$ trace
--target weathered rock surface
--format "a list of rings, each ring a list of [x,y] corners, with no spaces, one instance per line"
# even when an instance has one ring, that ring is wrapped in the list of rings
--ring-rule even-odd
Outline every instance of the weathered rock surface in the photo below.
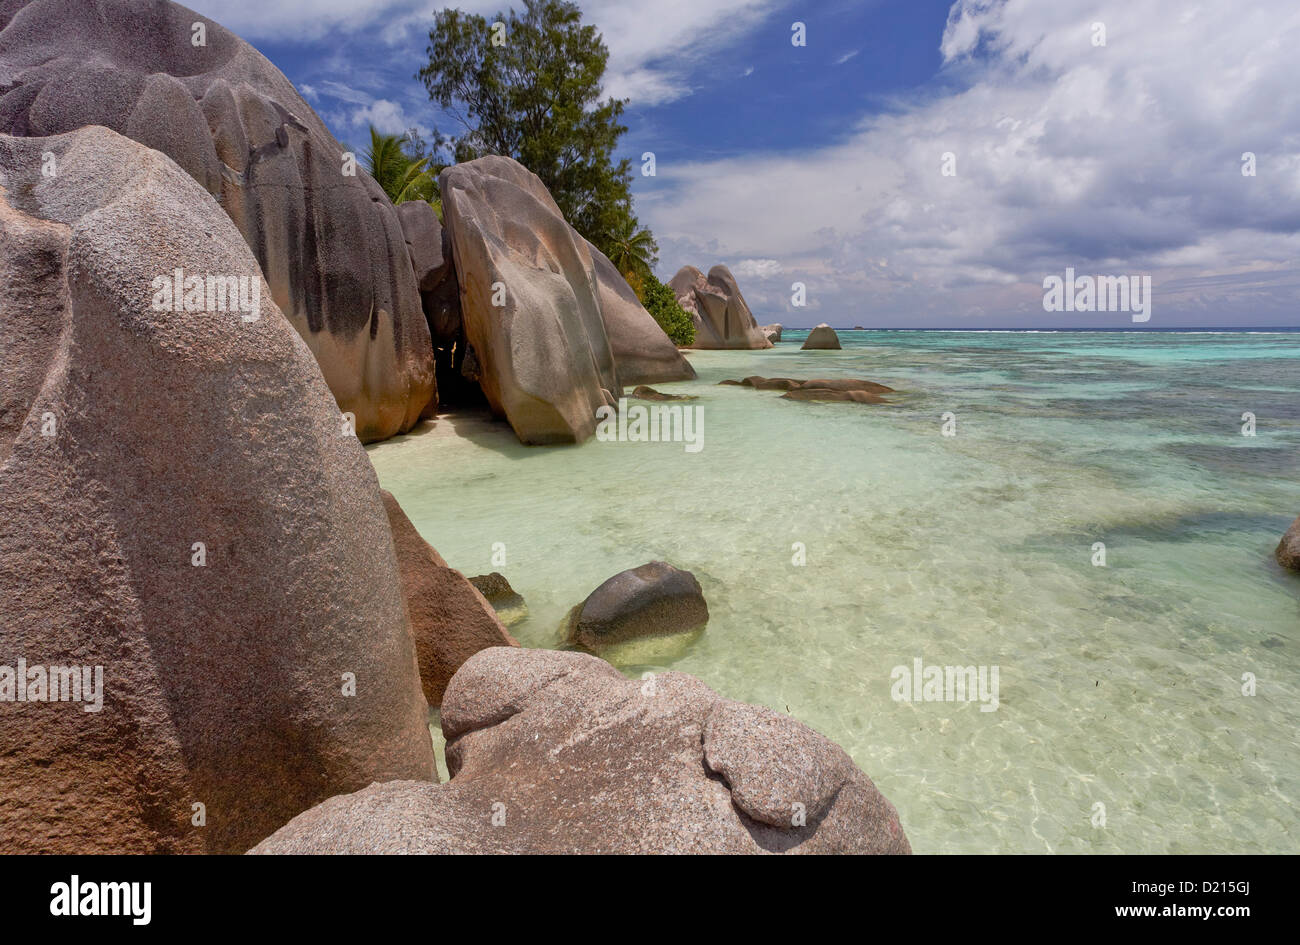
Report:
[[[504,576],[498,572],[492,572],[486,575],[473,576],[468,579],[490,604],[502,622],[508,627],[523,621],[529,615],[525,599],[515,591]]]
[[[223,206],[256,257],[276,305],[306,340],[341,410],[355,414],[357,434],[364,440],[382,439],[408,429],[431,411],[436,395],[429,335],[396,212],[380,187],[363,172],[347,176],[343,149],[279,70],[243,40],[211,20],[166,0],[8,0],[0,5],[0,132],[27,137],[58,134],[101,124],[170,156]],[[193,45],[194,23],[204,24],[205,45]]]
[[[1300,518],[1297,518],[1292,524],[1282,538],[1275,552],[1276,559],[1281,566],[1294,571],[1300,571]]]
[[[100,126],[45,139],[0,136],[0,349],[0,443],[0,654],[36,666],[102,667],[102,710],[88,713],[79,703],[0,702],[0,847],[12,853],[241,852],[318,801],[377,781],[432,778],[432,747],[393,547],[373,469],[356,438],[342,434],[338,410],[305,343],[277,310],[243,236],[210,195],[169,158]],[[155,279],[182,271],[255,279],[263,298],[256,321],[228,311],[154,311]],[[80,86],[44,84],[31,113],[44,116],[44,101],[114,74],[83,72]],[[137,5],[133,25],[142,51],[158,6]],[[46,12],[32,8],[23,35],[44,26]],[[106,49],[123,40],[113,20],[103,25]],[[87,109],[105,100],[98,94],[75,99]],[[191,824],[201,803],[207,826]],[[42,175],[49,154],[58,173]]]
[[[617,370],[619,384],[627,386],[695,379],[697,373],[642,304],[631,287],[611,261],[593,245],[587,243],[594,264],[601,312]]]
[[[692,347],[704,349],[760,349],[772,347],[772,343],[759,328],[730,270],[724,265],[715,265],[706,276],[694,266],[684,266],[668,284],[681,305],[691,316],[696,328],[696,337]]]
[[[407,201],[396,208],[421,299],[433,345],[439,347],[454,343],[463,337],[459,304],[459,292],[448,235],[430,205],[423,201]]]
[[[594,264],[586,241],[570,227],[540,180],[513,159],[491,156],[446,168],[440,178],[445,223],[450,233],[461,296],[461,310],[467,338],[477,358],[479,383],[495,415],[508,420],[523,443],[532,444],[579,442],[594,434],[598,407],[615,405],[620,382],[601,311]]]
[[[783,325],[777,323],[772,325],[762,326],[760,328],[767,340],[775,345],[775,343],[780,342],[783,330]]]
[[[390,492],[381,490],[384,507],[390,524],[425,697],[431,707],[439,706],[448,683],[456,671],[474,653],[491,646],[518,646],[484,596],[462,573],[449,567],[436,550],[423,539]]]
[[[354,794],[332,798],[294,819],[251,851],[255,853],[910,853],[910,847],[893,807],[841,749],[808,727],[770,710],[726,700],[691,676],[671,671],[657,675],[652,686],[625,678],[605,661],[580,653],[494,648],[477,653],[461,668],[448,688],[441,714],[452,780],[441,785],[400,782],[373,785]]]
[[[708,622],[708,609],[699,584],[691,572],[678,569],[662,561],[653,561],[639,567],[621,572],[603,582],[583,603],[572,610],[569,616],[569,641],[595,651],[629,640],[691,631],[701,627]]]
[[[810,332],[800,350],[841,350],[841,344],[835,331],[828,324],[822,323],[810,331]]]

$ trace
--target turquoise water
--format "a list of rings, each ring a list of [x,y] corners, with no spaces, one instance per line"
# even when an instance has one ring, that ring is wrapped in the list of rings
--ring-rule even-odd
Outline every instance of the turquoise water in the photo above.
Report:
[[[841,332],[842,352],[800,352],[801,333],[789,332],[770,352],[690,352],[700,379],[658,388],[697,395],[704,419],[704,449],[692,455],[676,443],[591,442],[577,447],[523,448],[507,427],[475,416],[442,417],[432,427],[370,449],[381,480],[445,559],[468,574],[501,570],[530,605],[530,618],[513,630],[526,646],[557,646],[563,614],[614,572],[660,558],[696,573],[710,605],[711,623],[698,639],[656,642],[614,656],[629,675],[672,668],[691,673],[729,697],[787,711],[841,744],[895,804],[916,852],[1295,852],[1299,851],[1300,579],[1277,568],[1270,553],[1300,506],[1300,334]],[[999,708],[981,713],[978,704],[894,700],[891,669],[923,664],[999,667]],[[773,392],[715,385],[748,375],[870,378],[897,388],[890,405],[791,403]],[[1246,411],[1256,415],[1257,436],[1240,435]],[[940,435],[945,412],[956,418],[956,436]],[[1093,566],[1095,542],[1105,543],[1106,567]],[[1257,679],[1255,696],[1242,694],[1245,672]],[[493,564],[494,542],[504,546],[505,566]],[[795,542],[806,547],[806,564],[794,564]]]

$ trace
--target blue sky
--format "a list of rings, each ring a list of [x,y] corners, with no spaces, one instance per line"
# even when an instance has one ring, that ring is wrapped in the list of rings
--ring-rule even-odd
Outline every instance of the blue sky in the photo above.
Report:
[[[660,241],[659,275],[667,280],[682,264],[731,266],[760,323],[928,327],[1133,327],[1127,313],[1050,313],[1043,311],[1043,279],[1071,267],[1079,274],[1150,276],[1154,287],[1150,327],[1300,325],[1300,86],[1293,59],[1300,42],[1300,5],[1292,0],[1255,0],[1246,6],[1219,0],[853,0],[789,3],[772,0],[594,0],[580,5],[611,47],[607,92],[630,99],[623,152],[638,163],[643,151],[656,153],[657,176],[635,178],[636,209]],[[423,63],[432,12],[448,4],[418,0],[215,0],[190,4],[248,39],[286,73],[342,141],[361,144],[369,121],[385,129],[455,127],[433,107],[414,75]],[[492,15],[506,4],[467,2],[461,8]],[[807,46],[790,44],[795,21],[806,24]],[[806,285],[807,306],[790,304],[794,282]],[[1255,154],[1255,176],[1241,174],[1244,152]]]

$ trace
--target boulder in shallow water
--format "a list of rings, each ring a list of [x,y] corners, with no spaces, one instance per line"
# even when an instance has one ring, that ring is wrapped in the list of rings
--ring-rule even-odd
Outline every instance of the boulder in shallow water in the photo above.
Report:
[[[800,350],[838,350],[842,348],[835,330],[828,325],[823,323],[811,330]]]
[[[603,660],[580,653],[494,648],[477,653],[458,672],[447,689],[441,716],[452,780],[442,785],[401,782],[376,784],[354,794],[332,798],[293,820],[250,851],[255,854],[442,853],[628,854],[635,853],[911,853],[894,808],[842,749],[811,729],[772,710],[726,700],[693,677],[675,672],[658,673],[651,682],[627,679]]]
[[[566,221],[542,182],[519,163],[505,157],[491,156],[446,168],[440,177],[445,223],[451,237],[466,337],[477,358],[479,383],[495,415],[508,420],[522,442],[529,444],[580,442],[594,435],[599,407],[617,405],[618,374],[601,312],[598,283],[588,244]]]
[[[621,572],[605,581],[580,605],[569,614],[569,641],[597,652],[609,646],[635,639],[687,632],[701,628],[708,622],[708,609],[699,584],[693,574],[660,561],[653,561],[639,567]]]
[[[524,620],[528,615],[528,608],[522,595],[515,591],[504,576],[498,572],[492,572],[486,575],[473,576],[468,579],[490,604],[501,620],[508,628]]]
[[[376,441],[407,430],[431,411],[436,395],[432,348],[397,214],[379,185],[365,173],[347,174],[343,148],[282,73],[249,44],[211,20],[173,2],[119,0],[11,0],[0,7],[0,133],[36,137],[101,124],[168,155],[218,201],[255,255],[276,306],[306,340],[341,410],[355,414],[358,437]],[[194,23],[205,26],[205,45],[193,45]]]
[[[774,345],[781,340],[783,326],[779,323],[769,325],[761,326],[760,330],[768,340]]]
[[[702,349],[765,349],[773,346],[759,328],[730,270],[724,265],[715,265],[706,276],[694,266],[684,266],[668,284],[678,301],[691,316],[696,328],[696,338],[690,347]]]
[[[1290,570],[1300,572],[1300,516],[1292,524],[1284,535],[1275,551],[1275,558],[1281,566]]]
[[[474,653],[491,646],[517,646],[493,608],[475,586],[458,571],[449,567],[434,548],[425,541],[404,513],[393,495],[383,490],[383,502],[390,524],[416,651],[423,691],[429,706],[439,707],[448,683],[456,671]]]
[[[0,365],[0,663],[23,657],[29,665],[102,668],[102,708],[0,701],[0,845],[9,852],[86,853],[240,852],[324,798],[380,781],[433,777],[433,752],[393,545],[374,470],[356,438],[342,431],[337,407],[305,342],[276,308],[245,238],[208,193],[169,158],[101,126],[47,138],[0,137],[0,348],[7,353]],[[156,283],[176,270],[255,281],[262,301],[257,319],[215,309],[155,311]],[[196,804],[203,804],[206,826],[192,824]],[[46,178],[47,154],[59,173]]]

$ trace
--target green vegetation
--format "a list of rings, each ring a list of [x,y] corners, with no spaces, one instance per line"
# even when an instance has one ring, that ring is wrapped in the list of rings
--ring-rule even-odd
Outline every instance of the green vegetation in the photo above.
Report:
[[[430,203],[441,218],[441,203],[437,180],[441,167],[432,165],[432,157],[420,136],[414,129],[403,135],[383,135],[372,125],[370,129],[371,144],[364,154],[366,169],[379,184],[395,205],[414,200],[422,200]]]
[[[641,297],[646,309],[674,343],[680,347],[688,346],[694,342],[696,330],[690,315],[678,302],[671,288],[659,281],[651,272],[647,271],[643,277],[643,289]]]
[[[603,244],[597,244],[633,288],[644,303],[647,277],[653,278],[652,267],[657,260],[657,245],[649,229],[638,227],[636,220],[629,216],[619,220],[615,229],[604,234]]]
[[[428,64],[418,72],[432,101],[462,126],[460,137],[437,137],[438,144],[448,146],[458,163],[492,153],[512,157],[540,177],[569,223],[612,259],[619,251],[612,235],[645,233],[648,240],[638,241],[637,258],[654,258],[654,238],[638,224],[632,209],[630,160],[613,160],[614,149],[627,128],[620,123],[626,101],[602,97],[602,80],[609,52],[595,26],[583,25],[579,7],[563,0],[525,0],[523,12],[498,13],[493,20],[450,8],[438,12],[429,35]],[[631,261],[625,275],[639,275]]]

